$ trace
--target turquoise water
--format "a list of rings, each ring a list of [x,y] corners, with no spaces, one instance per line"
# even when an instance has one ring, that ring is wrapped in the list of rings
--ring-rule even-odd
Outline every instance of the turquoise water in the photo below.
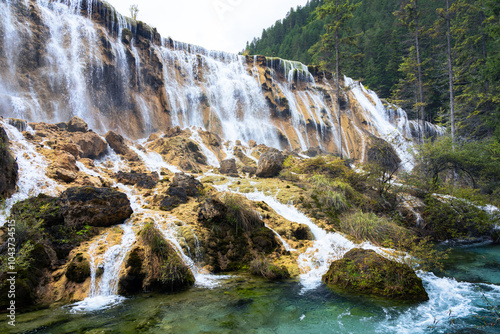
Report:
[[[182,293],[171,295],[148,295],[127,299],[116,307],[88,313],[76,313],[69,307],[51,309],[19,315],[15,331],[0,324],[0,332],[25,333],[282,333],[286,334],[301,333],[500,333],[500,327],[482,327],[490,314],[488,310],[488,301],[494,305],[500,304],[500,246],[487,245],[480,247],[463,247],[454,250],[447,264],[448,275],[454,275],[458,280],[420,273],[431,300],[417,305],[408,305],[355,296],[340,295],[323,286],[303,294],[300,282],[294,280],[283,282],[269,282],[248,276],[235,276],[221,283],[220,287],[212,290],[196,287]]]

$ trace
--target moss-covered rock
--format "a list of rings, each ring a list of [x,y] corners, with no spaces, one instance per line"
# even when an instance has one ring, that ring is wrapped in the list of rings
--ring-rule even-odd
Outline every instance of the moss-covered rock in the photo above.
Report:
[[[421,280],[415,273],[412,268],[407,265],[386,259],[372,250],[352,249],[342,259],[332,263],[328,272],[323,276],[322,280],[330,287],[352,293],[374,296],[378,296],[392,299],[416,302],[425,301],[429,299]]]
[[[226,271],[236,271],[248,266],[257,254],[268,254],[279,250],[280,245],[276,240],[274,233],[264,225],[264,222],[260,219],[259,214],[250,208],[243,198],[237,196],[226,194],[221,200],[214,198],[208,198],[200,207],[198,213],[198,223],[209,231],[204,237],[202,243],[205,247],[206,252],[205,257],[206,262],[215,272]]]
[[[180,291],[194,284],[195,280],[193,274],[177,253],[175,249],[163,236],[153,223],[147,223],[140,232],[138,240],[127,256],[125,263],[126,268],[120,277],[119,286],[120,293],[132,294],[132,293],[153,291],[160,292],[175,292]]]
[[[88,259],[84,255],[80,253],[75,256],[68,266],[65,274],[68,279],[69,280],[76,283],[83,283],[86,279],[90,277],[91,270],[90,269],[90,263]]]

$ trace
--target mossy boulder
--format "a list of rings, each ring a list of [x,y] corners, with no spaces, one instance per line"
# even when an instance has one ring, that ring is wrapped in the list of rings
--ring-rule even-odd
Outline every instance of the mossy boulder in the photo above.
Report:
[[[12,154],[9,149],[9,141],[6,133],[2,127],[0,127],[0,198],[6,198],[11,196],[16,190],[16,185],[18,178],[18,165],[15,158]]]
[[[125,269],[120,277],[119,284],[119,293],[126,294],[132,294],[142,292],[175,292],[183,290],[193,285],[195,281],[194,275],[178,254],[175,249],[163,236],[153,223],[147,223],[139,233],[139,237],[129,253],[125,261]]]
[[[422,281],[415,273],[411,267],[407,265],[386,259],[372,250],[352,249],[341,259],[332,263],[327,273],[323,276],[322,280],[330,287],[351,293],[373,296],[378,296],[390,299],[418,302],[425,301],[429,299],[428,295],[423,286]]]
[[[203,236],[202,244],[205,246],[205,260],[208,265],[212,267],[215,272],[234,271],[239,270],[249,265],[251,261],[255,258],[255,254],[269,254],[275,251],[280,252],[279,245],[273,232],[265,226],[258,213],[251,209],[249,205],[241,198],[227,193],[224,198],[220,199],[214,198],[208,198],[200,207],[198,213],[198,223],[204,227],[209,232]]]
[[[68,279],[69,280],[76,283],[83,283],[86,279],[90,277],[91,272],[89,259],[80,253],[75,256],[68,266],[65,274]]]

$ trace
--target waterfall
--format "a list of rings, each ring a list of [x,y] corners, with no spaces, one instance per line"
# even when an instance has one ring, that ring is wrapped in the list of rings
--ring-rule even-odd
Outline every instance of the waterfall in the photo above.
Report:
[[[10,147],[16,159],[19,170],[19,178],[17,184],[17,192],[5,201],[3,207],[0,211],[0,226],[3,226],[10,214],[11,209],[15,203],[25,200],[43,193],[47,195],[57,196],[62,191],[62,187],[58,185],[55,181],[47,177],[46,172],[48,164],[43,156],[36,151],[36,147],[25,139],[24,135],[19,130],[2,119],[0,119],[0,124],[5,130],[11,143]],[[27,131],[33,131],[30,127]]]
[[[424,132],[430,135],[441,135],[444,129],[428,124],[423,126],[409,120],[405,112],[397,107],[386,106],[377,96],[349,78],[345,78],[347,90],[340,93],[347,103],[342,111],[336,110],[336,93],[332,88],[333,81],[325,74],[313,75],[305,64],[276,58],[251,58],[223,52],[209,51],[201,47],[161,38],[155,30],[121,15],[106,3],[96,0],[28,0],[24,3],[11,1],[0,2],[1,49],[7,61],[0,65],[0,115],[37,121],[62,122],[76,116],[83,118],[92,129],[102,134],[109,130],[114,130],[131,139],[143,138],[168,126],[179,126],[184,129],[194,127],[217,134],[225,141],[247,143],[251,140],[280,149],[297,149],[303,151],[315,147],[334,154],[342,146],[345,156],[363,161],[366,150],[365,132],[370,132],[391,142],[404,162],[406,169],[410,169],[413,163],[407,151],[411,145],[411,139]],[[283,103],[285,110],[282,115],[275,115],[273,102]],[[28,2],[41,21],[36,21],[26,13]],[[347,120],[339,132],[338,119],[340,111]],[[12,50],[17,50],[23,57],[15,57]]]

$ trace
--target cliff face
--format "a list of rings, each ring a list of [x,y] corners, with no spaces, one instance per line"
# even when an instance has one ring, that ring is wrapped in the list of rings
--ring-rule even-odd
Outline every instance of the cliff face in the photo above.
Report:
[[[372,135],[400,143],[406,143],[406,139],[419,132],[408,120],[403,110],[385,104],[372,92],[367,91],[358,83],[346,78],[342,92],[335,92],[331,74],[318,72],[299,63],[262,57],[246,57],[212,51],[162,38],[156,31],[145,24],[123,17],[108,5],[98,0],[67,0],[58,2],[27,0],[21,1],[1,0],[0,5],[0,115],[25,119],[30,121],[61,122],[76,116],[83,118],[91,128],[103,134],[109,130],[114,130],[131,139],[143,138],[172,126],[186,128],[195,126],[219,135],[224,140],[247,142],[251,140],[271,147],[306,150],[313,148],[335,153],[342,144],[344,155],[362,160]],[[336,95],[341,93],[341,110],[336,110]],[[339,112],[343,129],[338,129]]]

